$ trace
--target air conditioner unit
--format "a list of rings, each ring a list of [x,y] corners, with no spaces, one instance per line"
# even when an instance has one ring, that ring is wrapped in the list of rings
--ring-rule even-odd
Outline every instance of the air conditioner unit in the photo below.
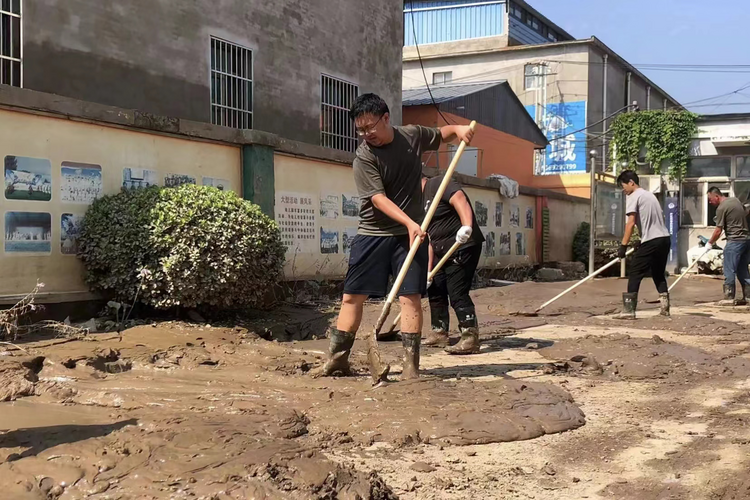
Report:
[[[737,147],[750,145],[750,135],[739,135],[735,136],[727,136],[711,137],[711,142],[717,147]]]

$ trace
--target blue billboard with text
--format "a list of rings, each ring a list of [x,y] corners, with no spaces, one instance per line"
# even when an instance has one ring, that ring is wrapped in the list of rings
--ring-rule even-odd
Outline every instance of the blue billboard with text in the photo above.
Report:
[[[538,162],[536,171],[537,175],[577,174],[586,172],[587,149],[586,144],[586,101],[576,101],[578,102],[548,103],[538,114],[536,105],[527,105],[526,109],[538,125],[549,141],[545,155],[538,158]]]

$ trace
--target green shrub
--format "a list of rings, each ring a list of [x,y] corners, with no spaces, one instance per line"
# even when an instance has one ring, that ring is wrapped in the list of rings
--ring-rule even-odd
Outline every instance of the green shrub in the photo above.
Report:
[[[589,256],[590,223],[586,222],[582,222],[579,226],[574,236],[573,243],[573,260],[577,262],[581,262],[588,266]]]
[[[573,261],[581,262],[588,266],[589,256],[590,224],[587,222],[582,222],[579,226],[574,236],[573,243]],[[609,246],[595,249],[595,269],[598,269],[618,257],[619,242],[614,241]],[[640,241],[640,237],[637,226],[635,227],[630,242],[631,246]],[[610,271],[605,273],[604,276],[619,275],[619,267],[615,266]],[[628,262],[632,257],[632,255],[628,257]]]
[[[214,306],[225,308],[257,305],[265,294],[281,277],[284,258],[284,249],[277,224],[262,213],[259,207],[238,197],[235,193],[202,186],[185,185],[177,188],[150,188],[138,190],[124,190],[116,195],[106,196],[94,202],[84,218],[79,243],[79,255],[86,267],[86,281],[93,290],[121,301],[132,302],[138,292],[138,301],[156,308]]]

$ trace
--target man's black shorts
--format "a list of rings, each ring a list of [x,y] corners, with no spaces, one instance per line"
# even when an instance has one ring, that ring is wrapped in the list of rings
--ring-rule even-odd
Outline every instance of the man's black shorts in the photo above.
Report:
[[[344,294],[365,295],[375,298],[384,297],[389,293],[389,277],[396,277],[402,266],[409,252],[409,235],[399,236],[373,236],[357,235],[352,242],[349,266],[344,287]],[[398,294],[399,296],[414,295],[424,295],[426,291],[428,260],[428,248],[427,243],[423,243],[416,254]]]

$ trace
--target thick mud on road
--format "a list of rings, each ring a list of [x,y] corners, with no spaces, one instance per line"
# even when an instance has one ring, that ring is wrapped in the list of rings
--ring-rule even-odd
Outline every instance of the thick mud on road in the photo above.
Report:
[[[508,315],[511,311],[534,308],[563,289],[565,284],[528,284],[474,292],[484,340],[480,355],[453,357],[438,349],[422,349],[423,378],[400,383],[400,342],[381,343],[383,358],[393,366],[393,383],[372,389],[367,371],[364,340],[357,341],[352,359],[356,377],[316,379],[310,374],[324,361],[326,339],[288,342],[264,340],[272,330],[293,337],[303,324],[304,338],[323,337],[332,311],[286,308],[275,317],[223,327],[169,322],[128,329],[121,337],[102,333],[79,341],[23,339],[22,351],[8,345],[0,360],[0,486],[5,499],[246,499],[486,499],[531,498],[750,499],[750,317],[745,310],[702,304],[720,298],[720,283],[690,278],[674,299],[673,320],[656,319],[646,282],[638,321],[621,324],[602,315],[615,307],[624,282],[605,279],[580,288],[579,303],[571,299],[533,319]],[[365,337],[379,311],[376,304],[368,306],[361,334]]]

